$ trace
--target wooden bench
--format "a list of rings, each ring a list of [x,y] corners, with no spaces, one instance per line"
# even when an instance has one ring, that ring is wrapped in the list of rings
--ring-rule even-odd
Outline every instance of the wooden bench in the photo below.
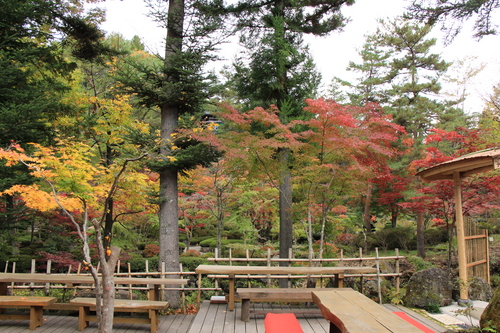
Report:
[[[380,333],[423,333],[420,329],[394,314],[383,306],[373,301],[362,294],[349,288],[333,288],[328,291],[313,291],[312,296],[314,301],[321,311],[322,315],[330,322],[330,333],[363,333],[367,332]]]
[[[157,332],[159,323],[158,312],[161,310],[166,310],[168,307],[168,302],[162,301],[150,301],[128,300],[114,299],[114,312],[145,312],[149,313],[149,318],[133,317],[114,317],[114,322],[119,323],[126,323],[151,324],[151,333]],[[96,310],[96,298],[75,298],[70,301],[70,303],[79,307],[79,319],[78,330],[81,331],[89,325],[89,321],[97,321],[97,316],[89,313]]]
[[[241,321],[249,321],[250,313],[257,314],[261,314],[262,312],[258,310],[250,310],[250,302],[313,302],[311,291],[327,291],[333,288],[237,288],[236,295],[236,299],[241,300],[242,305],[241,308]]]
[[[43,308],[55,302],[56,302],[56,298],[52,297],[10,296],[0,296],[0,308],[25,307],[30,307],[30,314],[0,314],[0,319],[17,320],[30,320],[29,330],[33,330],[42,325],[43,323]]]
[[[281,313],[283,314],[268,313],[264,319],[265,333],[280,333],[284,332],[289,333],[304,333],[296,317],[293,313]]]

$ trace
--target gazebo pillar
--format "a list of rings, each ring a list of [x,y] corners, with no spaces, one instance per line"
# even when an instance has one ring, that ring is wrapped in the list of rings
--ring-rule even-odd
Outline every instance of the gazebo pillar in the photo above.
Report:
[[[461,186],[461,179],[460,172],[457,171],[453,173],[454,187],[455,208],[456,224],[457,236],[458,252],[458,256],[460,292],[460,298],[459,303],[469,303],[468,290],[467,263],[466,252],[465,235],[463,215],[462,205]]]

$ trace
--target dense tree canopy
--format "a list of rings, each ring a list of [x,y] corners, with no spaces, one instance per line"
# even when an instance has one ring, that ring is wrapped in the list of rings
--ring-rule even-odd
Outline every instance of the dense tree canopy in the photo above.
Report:
[[[451,183],[445,181],[424,185],[415,178],[416,171],[470,152],[496,146],[499,133],[498,87],[494,89],[484,109],[473,120],[459,106],[463,93],[450,99],[440,89],[451,64],[433,51],[436,40],[430,37],[431,25],[408,20],[381,21],[379,28],[368,36],[360,51],[361,63],[350,62],[349,69],[359,75],[353,83],[336,79],[335,98],[344,87],[344,98],[336,101],[318,98],[321,68],[316,68],[303,37],[305,33],[323,36],[347,24],[341,10],[355,1],[240,1],[224,7],[220,1],[168,1],[168,8],[155,6],[152,18],[168,29],[164,55],[149,54],[138,36],[129,41],[115,33],[105,38],[96,25],[102,17],[99,12],[83,13],[80,1],[0,1],[3,11],[0,21],[0,133],[1,152],[0,259],[26,261],[28,257],[55,258],[65,262],[87,262],[89,268],[99,261],[114,263],[112,244],[121,246],[121,259],[137,265],[146,257],[174,273],[180,266],[179,239],[188,245],[207,243],[223,255],[229,246],[236,251],[280,248],[280,255],[287,256],[290,248],[306,257],[338,256],[339,249],[387,246],[379,232],[398,229],[404,223],[410,230],[406,247],[417,233],[420,250],[425,244],[424,231],[447,232],[451,247],[454,221]],[[463,212],[495,224],[499,204],[498,177],[495,172],[467,179]],[[414,14],[429,17],[431,24],[451,15],[464,19],[476,12],[486,19],[497,7],[497,2],[451,1],[415,1]],[[216,58],[216,45],[230,32],[237,34],[246,50],[236,56],[233,68],[226,70],[223,84],[215,85],[213,73],[206,73],[206,63]],[[89,221],[96,221],[89,233],[98,239],[82,253],[78,243],[67,240]],[[12,145],[27,163],[13,164]],[[493,28],[480,22],[481,34],[494,33]]]

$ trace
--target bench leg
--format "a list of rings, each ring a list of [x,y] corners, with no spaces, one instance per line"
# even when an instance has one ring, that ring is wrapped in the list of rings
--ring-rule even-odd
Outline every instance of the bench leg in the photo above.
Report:
[[[337,326],[330,322],[330,331],[328,332],[333,333],[343,333]]]
[[[42,325],[43,321],[43,306],[31,306],[30,309],[30,324],[29,329],[32,330],[36,329],[37,327]]]
[[[242,299],[241,312],[241,320],[247,322],[249,321],[249,319],[250,313],[249,315],[250,309],[250,299]]]
[[[149,310],[149,316],[151,323],[151,333],[156,333],[158,330],[159,319],[158,318],[158,310]]]
[[[342,273],[341,272],[338,276],[338,288],[343,288],[343,286],[344,274]]]
[[[79,306],[79,313],[78,330],[81,331],[85,329],[89,324],[89,320],[88,322],[87,317],[89,315],[90,311],[90,307],[81,306],[80,308]]]
[[[229,311],[233,311],[234,310],[235,296],[235,275],[233,274],[229,274],[229,304],[228,309]]]

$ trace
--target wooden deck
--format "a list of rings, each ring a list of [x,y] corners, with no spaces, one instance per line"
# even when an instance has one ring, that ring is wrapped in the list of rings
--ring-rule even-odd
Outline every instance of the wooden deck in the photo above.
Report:
[[[5,333],[26,333],[30,332],[43,333],[97,333],[97,323],[91,321],[88,327],[83,331],[78,331],[78,317],[70,315],[49,315],[44,315],[44,324],[33,331],[28,329],[29,321],[25,320],[20,321],[12,320],[0,320],[0,332]],[[181,333],[186,333],[195,317],[194,315],[165,315],[160,317],[160,323],[158,332]],[[116,323],[113,328],[113,333],[150,333],[150,325],[140,324]]]
[[[210,304],[209,301],[204,301],[188,333],[264,333],[264,314],[251,315],[249,322],[244,322],[240,320],[241,312],[241,303],[237,303],[234,311],[227,311],[228,304]],[[329,332],[329,323],[323,318],[314,304],[309,308],[303,305],[299,306],[295,306],[275,304],[251,303],[252,310],[261,310],[266,313],[266,309],[272,309],[273,311],[294,312],[304,332],[305,333],[325,333]],[[300,312],[305,312],[314,311],[318,314],[300,314]]]
[[[165,315],[160,317],[159,333],[264,333],[264,314],[252,315],[249,322],[240,321],[241,309],[241,303],[237,303],[234,311],[227,311],[228,304],[210,304],[209,301],[204,301],[197,315]],[[33,331],[28,329],[29,321],[0,320],[0,333],[27,333],[31,332],[44,333],[78,333],[78,319],[76,315],[58,315],[44,314],[44,325]],[[253,310],[260,310],[264,313],[269,309],[276,311],[291,312],[295,313],[305,333],[329,333],[329,323],[319,313],[313,314],[308,312],[318,311],[314,303],[309,308],[303,304],[295,306],[272,304],[252,303]],[[424,324],[438,333],[446,332],[446,328],[440,326],[403,307],[395,307],[391,305],[385,305],[392,311],[404,311],[411,317]],[[122,324],[114,324],[113,333],[150,333],[150,326],[145,324]],[[91,323],[82,333],[97,333],[97,323]]]

